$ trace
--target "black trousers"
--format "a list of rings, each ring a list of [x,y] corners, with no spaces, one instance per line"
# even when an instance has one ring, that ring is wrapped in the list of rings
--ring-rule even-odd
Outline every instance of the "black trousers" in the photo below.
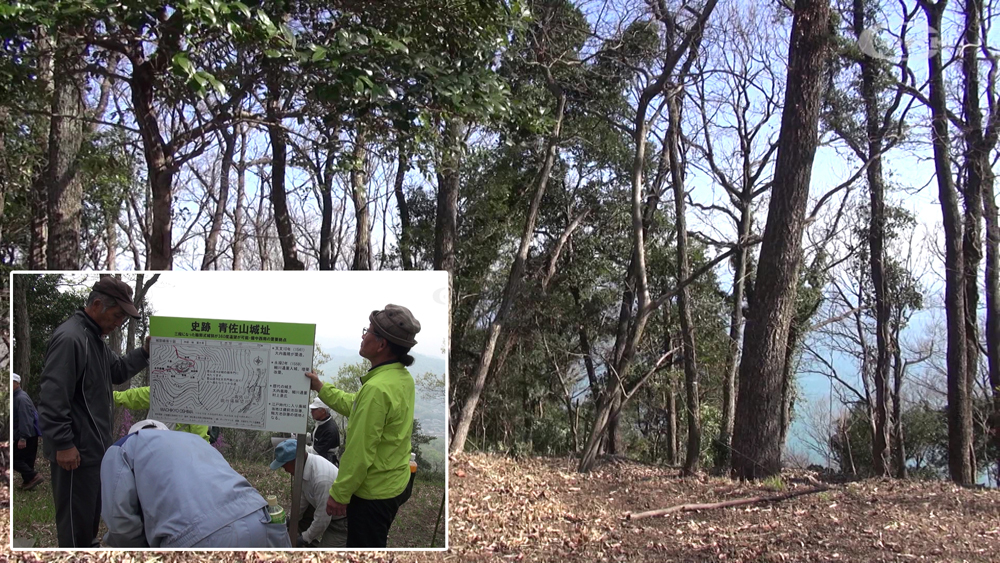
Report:
[[[399,495],[390,499],[368,500],[353,495],[347,509],[348,531],[347,548],[375,548],[386,547],[388,532],[400,506],[408,500],[412,491],[415,473],[411,473],[409,481],[403,492]]]
[[[84,548],[97,547],[96,541],[99,529],[101,506],[101,498],[100,465],[81,466],[71,471],[64,470],[56,462],[51,462],[53,492],[55,504],[58,545],[63,548]]]
[[[38,436],[29,438],[25,438],[26,447],[22,449],[17,448],[17,442],[13,443],[13,466],[14,470],[20,473],[25,484],[35,478],[37,473],[34,468],[36,459],[38,442]]]

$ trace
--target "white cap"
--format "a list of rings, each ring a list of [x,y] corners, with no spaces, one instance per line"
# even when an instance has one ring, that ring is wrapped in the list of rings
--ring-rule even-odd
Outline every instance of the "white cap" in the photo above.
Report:
[[[329,407],[325,403],[324,404],[318,396],[310,403],[310,409],[326,409]]]
[[[167,426],[161,422],[151,419],[146,419],[133,424],[128,433],[129,434],[135,433],[142,429],[169,430]]]
[[[14,373],[12,376],[12,380],[15,382],[19,383],[21,382],[21,378],[18,374]]]

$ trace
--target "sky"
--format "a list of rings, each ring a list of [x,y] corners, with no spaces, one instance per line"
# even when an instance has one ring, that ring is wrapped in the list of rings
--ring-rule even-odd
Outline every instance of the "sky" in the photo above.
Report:
[[[427,271],[331,272],[289,272],[283,271],[245,272],[200,271],[196,272],[161,272],[158,281],[150,287],[147,297],[155,315],[177,317],[316,324],[316,341],[356,350],[360,345],[362,329],[368,326],[370,313],[390,303],[407,306],[421,325],[413,353],[444,358],[447,338],[448,286],[446,272]],[[91,285],[97,278],[97,274],[74,273],[67,273],[74,277],[88,276]],[[132,286],[135,281],[135,273],[125,272],[121,277]],[[148,281],[155,273],[147,272],[144,277]]]

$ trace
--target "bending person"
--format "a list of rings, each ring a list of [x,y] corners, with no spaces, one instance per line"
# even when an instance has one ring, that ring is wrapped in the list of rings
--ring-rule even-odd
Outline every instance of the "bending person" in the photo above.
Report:
[[[320,547],[329,548],[346,547],[347,537],[347,519],[343,516],[333,518],[326,511],[328,492],[338,475],[338,468],[325,458],[316,454],[307,453],[303,469],[301,506],[308,506],[303,512],[298,524],[299,535],[296,542],[296,547]],[[269,466],[273,471],[280,467],[288,474],[295,475],[295,461],[297,441],[293,438],[282,442],[275,448],[274,459]]]
[[[123,406],[130,409],[149,409],[150,405],[150,386],[143,386],[129,389],[125,391],[113,391],[113,397],[115,406]],[[204,425],[186,424],[176,423],[178,424],[167,424],[168,428],[178,431],[185,432],[199,436],[209,443],[212,442],[209,435],[209,427]]]
[[[170,431],[163,423],[145,419],[133,425],[128,434],[113,445],[104,456],[100,472],[102,487],[102,516],[109,530],[103,540],[110,547],[217,548],[279,548],[291,546],[285,524],[271,524],[266,501],[243,476],[234,471],[221,454],[203,440],[189,433]]]

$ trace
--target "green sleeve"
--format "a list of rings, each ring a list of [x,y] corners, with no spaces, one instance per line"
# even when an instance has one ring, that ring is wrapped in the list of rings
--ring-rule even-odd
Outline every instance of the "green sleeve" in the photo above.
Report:
[[[211,443],[210,438],[208,433],[209,427],[204,425],[186,424],[179,423],[175,425],[174,430],[190,433],[199,436],[209,443]]]
[[[148,409],[150,406],[150,388],[147,386],[134,388],[124,391],[113,391],[114,401],[116,406],[123,406],[130,409]],[[178,423],[174,428],[175,430],[189,433],[197,435],[203,438],[206,442],[210,442],[208,431],[209,426]]]
[[[148,409],[150,406],[150,388],[147,386],[129,389],[125,391],[114,391],[114,402],[116,406],[123,406],[130,409]]]
[[[318,397],[327,405],[343,416],[350,417],[353,404],[356,398],[357,394],[353,393],[347,393],[337,388],[330,384],[325,384],[318,393]]]
[[[381,440],[388,410],[389,399],[382,390],[371,387],[364,387],[356,394],[357,404],[350,416],[349,427],[337,478],[330,490],[330,495],[340,504],[348,504],[353,494],[366,479],[369,469],[374,463],[378,446]]]

